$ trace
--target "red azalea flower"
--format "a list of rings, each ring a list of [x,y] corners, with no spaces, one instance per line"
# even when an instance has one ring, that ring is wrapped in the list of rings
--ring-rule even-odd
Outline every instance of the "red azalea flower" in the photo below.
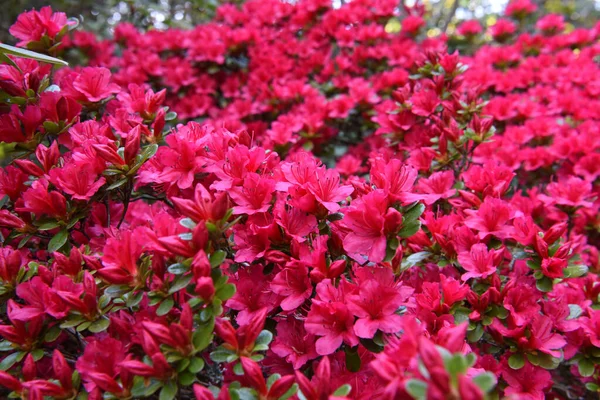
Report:
[[[479,243],[474,245],[471,249],[469,253],[463,252],[458,255],[458,260],[460,264],[467,272],[460,277],[464,281],[473,278],[480,278],[484,279],[493,274],[496,273],[496,267],[502,256],[503,249],[488,251],[486,244]]]
[[[43,36],[47,36],[50,40],[54,40],[58,33],[62,31],[64,27],[68,25],[67,17],[65,13],[59,12],[53,12],[49,5],[40,9],[40,11],[32,10],[28,12],[21,13],[9,30],[10,34],[21,40],[17,45],[25,48],[29,42],[39,42]]]

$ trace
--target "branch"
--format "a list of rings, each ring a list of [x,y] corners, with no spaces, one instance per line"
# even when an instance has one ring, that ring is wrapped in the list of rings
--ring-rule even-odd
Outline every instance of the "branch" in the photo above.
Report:
[[[444,22],[444,23],[441,28],[442,32],[446,32],[456,13],[459,6],[460,1],[458,0],[454,0],[452,7]]]

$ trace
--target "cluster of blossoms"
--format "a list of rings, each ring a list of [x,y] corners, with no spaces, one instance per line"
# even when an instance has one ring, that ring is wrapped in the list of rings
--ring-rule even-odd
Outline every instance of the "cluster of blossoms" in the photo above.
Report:
[[[567,31],[561,15],[548,15],[527,26],[536,5],[528,0],[513,1],[488,33],[493,40],[485,44],[483,27],[475,20],[461,24],[453,37],[425,37],[426,19],[423,6],[398,9],[396,0],[355,0],[333,9],[329,0],[304,0],[294,4],[272,0],[250,0],[240,7],[221,5],[214,22],[192,29],[140,32],[125,23],[116,27],[114,39],[100,41],[91,33],[73,30],[65,15],[47,8],[22,14],[10,30],[23,48],[87,62],[83,65],[58,68],[36,59],[8,56],[0,67],[0,139],[7,154],[0,178],[0,395],[26,399],[67,399],[196,398],[200,400],[449,399],[507,399],[584,398],[600,391],[600,110],[600,27]],[[399,33],[387,28],[390,18],[402,21]],[[466,56],[447,49],[470,46]]]

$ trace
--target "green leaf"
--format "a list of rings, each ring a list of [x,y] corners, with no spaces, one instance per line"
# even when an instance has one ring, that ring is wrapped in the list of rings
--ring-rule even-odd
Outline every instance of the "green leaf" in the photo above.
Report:
[[[267,379],[267,388],[269,388],[270,389],[275,382],[281,378],[281,375],[277,373],[272,373]]]
[[[255,341],[256,346],[257,345],[269,345],[273,338],[273,334],[270,331],[266,330],[262,330]]]
[[[183,275],[176,278],[169,289],[169,294],[172,294],[177,292],[182,289],[186,288],[192,279],[193,275],[189,275],[185,276]]]
[[[491,372],[487,372],[476,376],[473,378],[473,382],[485,393],[489,393],[495,386],[497,381],[495,376]]]
[[[372,339],[368,339],[360,338],[360,343],[368,350],[373,353],[379,353],[383,351],[384,349],[385,348],[379,345]]]
[[[177,372],[182,372],[186,370],[190,364],[191,362],[191,360],[187,358],[185,358],[180,360],[176,369]]]
[[[172,309],[174,305],[174,301],[173,299],[169,297],[161,302],[160,306],[157,308],[156,313],[158,316],[162,316],[167,314]]]
[[[444,362],[446,370],[452,375],[455,376],[461,374],[465,372],[468,366],[466,361],[461,354],[454,354]]]
[[[48,245],[48,252],[52,253],[60,249],[67,241],[69,233],[67,230],[63,229],[53,237],[50,241]]]
[[[185,264],[179,263],[174,263],[176,264],[171,264],[167,269],[168,272],[176,275],[180,275],[188,271],[190,269]]]
[[[584,265],[574,265],[576,266],[571,266],[564,269],[563,272],[563,276],[566,278],[573,278],[580,277],[584,275],[588,272],[588,267]]]
[[[221,265],[225,259],[227,255],[225,251],[221,250],[216,251],[210,255],[210,264],[212,268],[216,268],[216,267]]]
[[[416,400],[425,400],[427,392],[427,385],[424,381],[416,379],[411,379],[406,382],[405,388],[407,392]]]
[[[455,323],[455,324],[459,324],[466,321],[469,321],[469,316],[471,312],[471,310],[465,307],[457,307],[453,312]]]
[[[22,72],[21,70],[15,62],[6,55],[4,53],[0,52],[0,63],[6,63],[12,66],[18,70],[18,71]]]
[[[408,222],[402,226],[401,230],[399,231],[398,236],[402,237],[403,238],[407,238],[412,236],[416,233],[417,233],[421,226],[421,222],[417,220],[413,220]]]
[[[587,382],[585,386],[587,390],[595,392],[599,391],[600,387],[596,384],[592,382]]]
[[[86,321],[77,326],[76,330],[77,332],[81,332],[87,329],[91,326],[92,322],[90,321]]]
[[[159,400],[170,400],[174,399],[177,393],[178,389],[178,387],[176,383],[172,381],[168,381],[162,388],[159,396]]]
[[[59,225],[60,224],[56,221],[51,221],[40,224],[37,228],[39,229],[37,230],[43,231],[50,230],[58,227]]]
[[[28,50],[12,46],[0,42],[0,53],[24,58],[33,59],[40,62],[44,62],[52,64],[59,65],[68,66],[68,63],[62,60],[42,54],[38,53]]]
[[[539,279],[536,282],[536,288],[542,292],[546,293],[551,291],[553,286],[553,280],[549,278],[544,276],[543,278]]]
[[[2,340],[4,341],[0,341],[0,352],[7,352],[13,350],[13,347],[11,342],[7,340]]]
[[[104,290],[104,293],[108,295],[112,298],[118,297],[125,294],[126,293],[130,290],[130,287],[126,285],[111,285]]]
[[[468,341],[472,343],[476,342],[480,340],[484,333],[484,329],[482,325],[481,324],[477,324],[476,328],[473,330],[467,332],[467,337]]]
[[[216,297],[217,297],[223,301],[230,299],[235,294],[236,290],[236,289],[235,285],[231,284],[225,284],[225,285],[218,289],[216,293]]]
[[[296,383],[294,383],[287,392],[282,395],[278,400],[287,400],[298,392],[298,384]]]
[[[162,382],[158,381],[155,381],[148,386],[147,387],[144,379],[138,376],[134,377],[134,383],[130,393],[137,398],[141,398],[150,396],[158,390],[162,386]]]
[[[421,216],[425,209],[425,205],[422,203],[418,203],[413,206],[410,206],[402,215],[403,219],[403,223],[416,220]]]
[[[9,369],[17,362],[21,352],[15,352],[5,357],[0,363],[0,369],[1,371],[5,371]]]
[[[47,331],[44,337],[44,341],[48,343],[54,342],[60,335],[62,331],[60,327],[57,325],[55,325]]]
[[[402,270],[405,270],[414,266],[420,263],[429,257],[432,253],[431,253],[427,251],[421,251],[423,252],[418,252],[410,255],[403,260],[401,266]]]
[[[508,310],[501,306],[495,305],[495,308],[493,305],[494,313],[495,311],[495,316],[501,319],[505,319],[507,318],[509,314]]]
[[[575,304],[569,304],[568,306],[570,311],[569,315],[567,319],[568,320],[576,319],[577,318],[581,315],[583,311],[581,307],[579,305]]]
[[[538,365],[545,369],[550,370],[556,369],[559,365],[562,360],[562,357],[560,358],[553,357],[547,354],[543,353],[539,353],[537,358],[538,358]]]
[[[143,291],[140,291],[134,294],[133,292],[129,293],[126,299],[126,306],[130,308],[132,308],[138,306],[141,301],[142,301],[144,293]]]
[[[508,362],[509,365],[512,369],[517,370],[521,369],[525,364],[525,360],[522,354],[521,353],[517,353],[510,356]]]
[[[211,359],[215,362],[231,362],[236,360],[238,356],[234,353],[225,349],[220,348],[210,353],[210,355]]]
[[[358,372],[361,368],[361,361],[360,357],[358,353],[358,347],[352,348],[346,346],[345,353],[345,361],[346,367],[349,371],[354,372]]]
[[[108,186],[106,189],[108,191],[118,188],[122,186],[127,182],[128,178],[124,178],[122,179],[121,179]]]
[[[256,392],[255,390],[248,388],[232,388],[230,385],[229,393],[231,400],[255,400],[257,399]]]
[[[214,318],[211,318],[208,322],[199,326],[195,331],[192,337],[193,344],[196,351],[202,351],[212,342],[214,326]]]
[[[190,372],[195,374],[199,372],[204,368],[205,364],[204,360],[199,357],[195,357],[191,359],[188,369]]]
[[[36,349],[30,352],[30,353],[32,357],[36,362],[40,360],[44,355],[44,350],[42,349]]]
[[[101,309],[105,308],[110,302],[111,298],[108,294],[103,294],[98,300],[98,307]]]
[[[110,324],[110,320],[106,318],[102,318],[94,322],[89,326],[88,330],[93,333],[97,333],[102,332],[108,328]]]
[[[243,376],[244,374],[243,368],[241,362],[239,362],[235,364],[233,370],[235,374],[239,376]]]
[[[469,353],[464,356],[464,357],[467,364],[467,368],[468,368],[472,367],[475,363],[477,359],[477,356],[473,353]]]
[[[188,218],[183,218],[183,219],[179,221],[179,224],[184,227],[193,230],[196,226],[196,224],[192,219]]]
[[[144,148],[142,155],[142,158],[144,161],[147,160],[156,154],[159,146],[156,144],[150,144]]]
[[[29,235],[24,235],[24,236],[20,241],[18,244],[17,248],[20,249],[26,245],[27,243],[33,236],[32,234],[27,234]]]
[[[343,397],[348,395],[351,392],[352,388],[349,384],[345,384],[336,389],[336,390],[333,394],[333,396],[339,397]]]
[[[83,318],[79,316],[72,316],[64,322],[60,324],[60,328],[62,329],[66,329],[74,327],[78,325],[82,322],[83,322]]]
[[[327,216],[327,220],[332,221],[330,222],[334,222],[340,220],[341,220],[344,218],[344,214],[339,212],[337,213],[331,214]]]
[[[172,363],[182,360],[183,356],[181,354],[177,353],[170,353],[170,354],[166,356],[166,358],[167,362]]]
[[[194,374],[190,372],[185,371],[179,374],[178,375],[178,379],[180,383],[184,386],[189,386],[193,384],[196,378]]]
[[[591,361],[588,359],[582,359],[578,364],[578,370],[580,374],[584,377],[589,377],[593,375],[595,371],[595,364]]]
[[[187,233],[182,233],[178,235],[180,239],[187,241],[191,241],[193,238],[193,233],[189,232]]]
[[[540,366],[540,363],[539,358],[537,353],[535,354],[531,353],[527,353],[526,355],[527,359],[532,365],[536,366]]]
[[[43,91],[46,92],[60,92],[60,87],[58,85],[54,84],[50,85]]]

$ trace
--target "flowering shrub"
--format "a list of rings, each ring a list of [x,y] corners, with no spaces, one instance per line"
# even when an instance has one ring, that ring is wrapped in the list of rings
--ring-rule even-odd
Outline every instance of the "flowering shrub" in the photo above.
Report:
[[[7,154],[0,175],[0,298],[0,383],[3,396],[27,399],[127,399],[134,398],[261,399],[511,399],[582,398],[600,390],[599,220],[600,135],[600,28],[566,31],[560,15],[546,15],[532,30],[521,21],[536,8],[529,0],[512,2],[505,18],[489,29],[493,42],[484,42],[482,27],[468,20],[453,37],[426,38],[423,7],[395,9],[396,1],[356,0],[334,10],[327,0],[306,0],[293,5],[273,0],[250,0],[241,9],[222,5],[215,21],[188,31],[171,30],[142,33],[125,24],[117,27],[113,41],[98,41],[92,34],[73,30],[65,15],[46,8],[22,14],[11,30],[23,48],[85,62],[82,66],[52,67],[60,60],[4,46],[0,77],[0,138]],[[472,46],[466,55],[448,51],[448,42]],[[401,32],[385,29],[389,20],[401,17]]]

